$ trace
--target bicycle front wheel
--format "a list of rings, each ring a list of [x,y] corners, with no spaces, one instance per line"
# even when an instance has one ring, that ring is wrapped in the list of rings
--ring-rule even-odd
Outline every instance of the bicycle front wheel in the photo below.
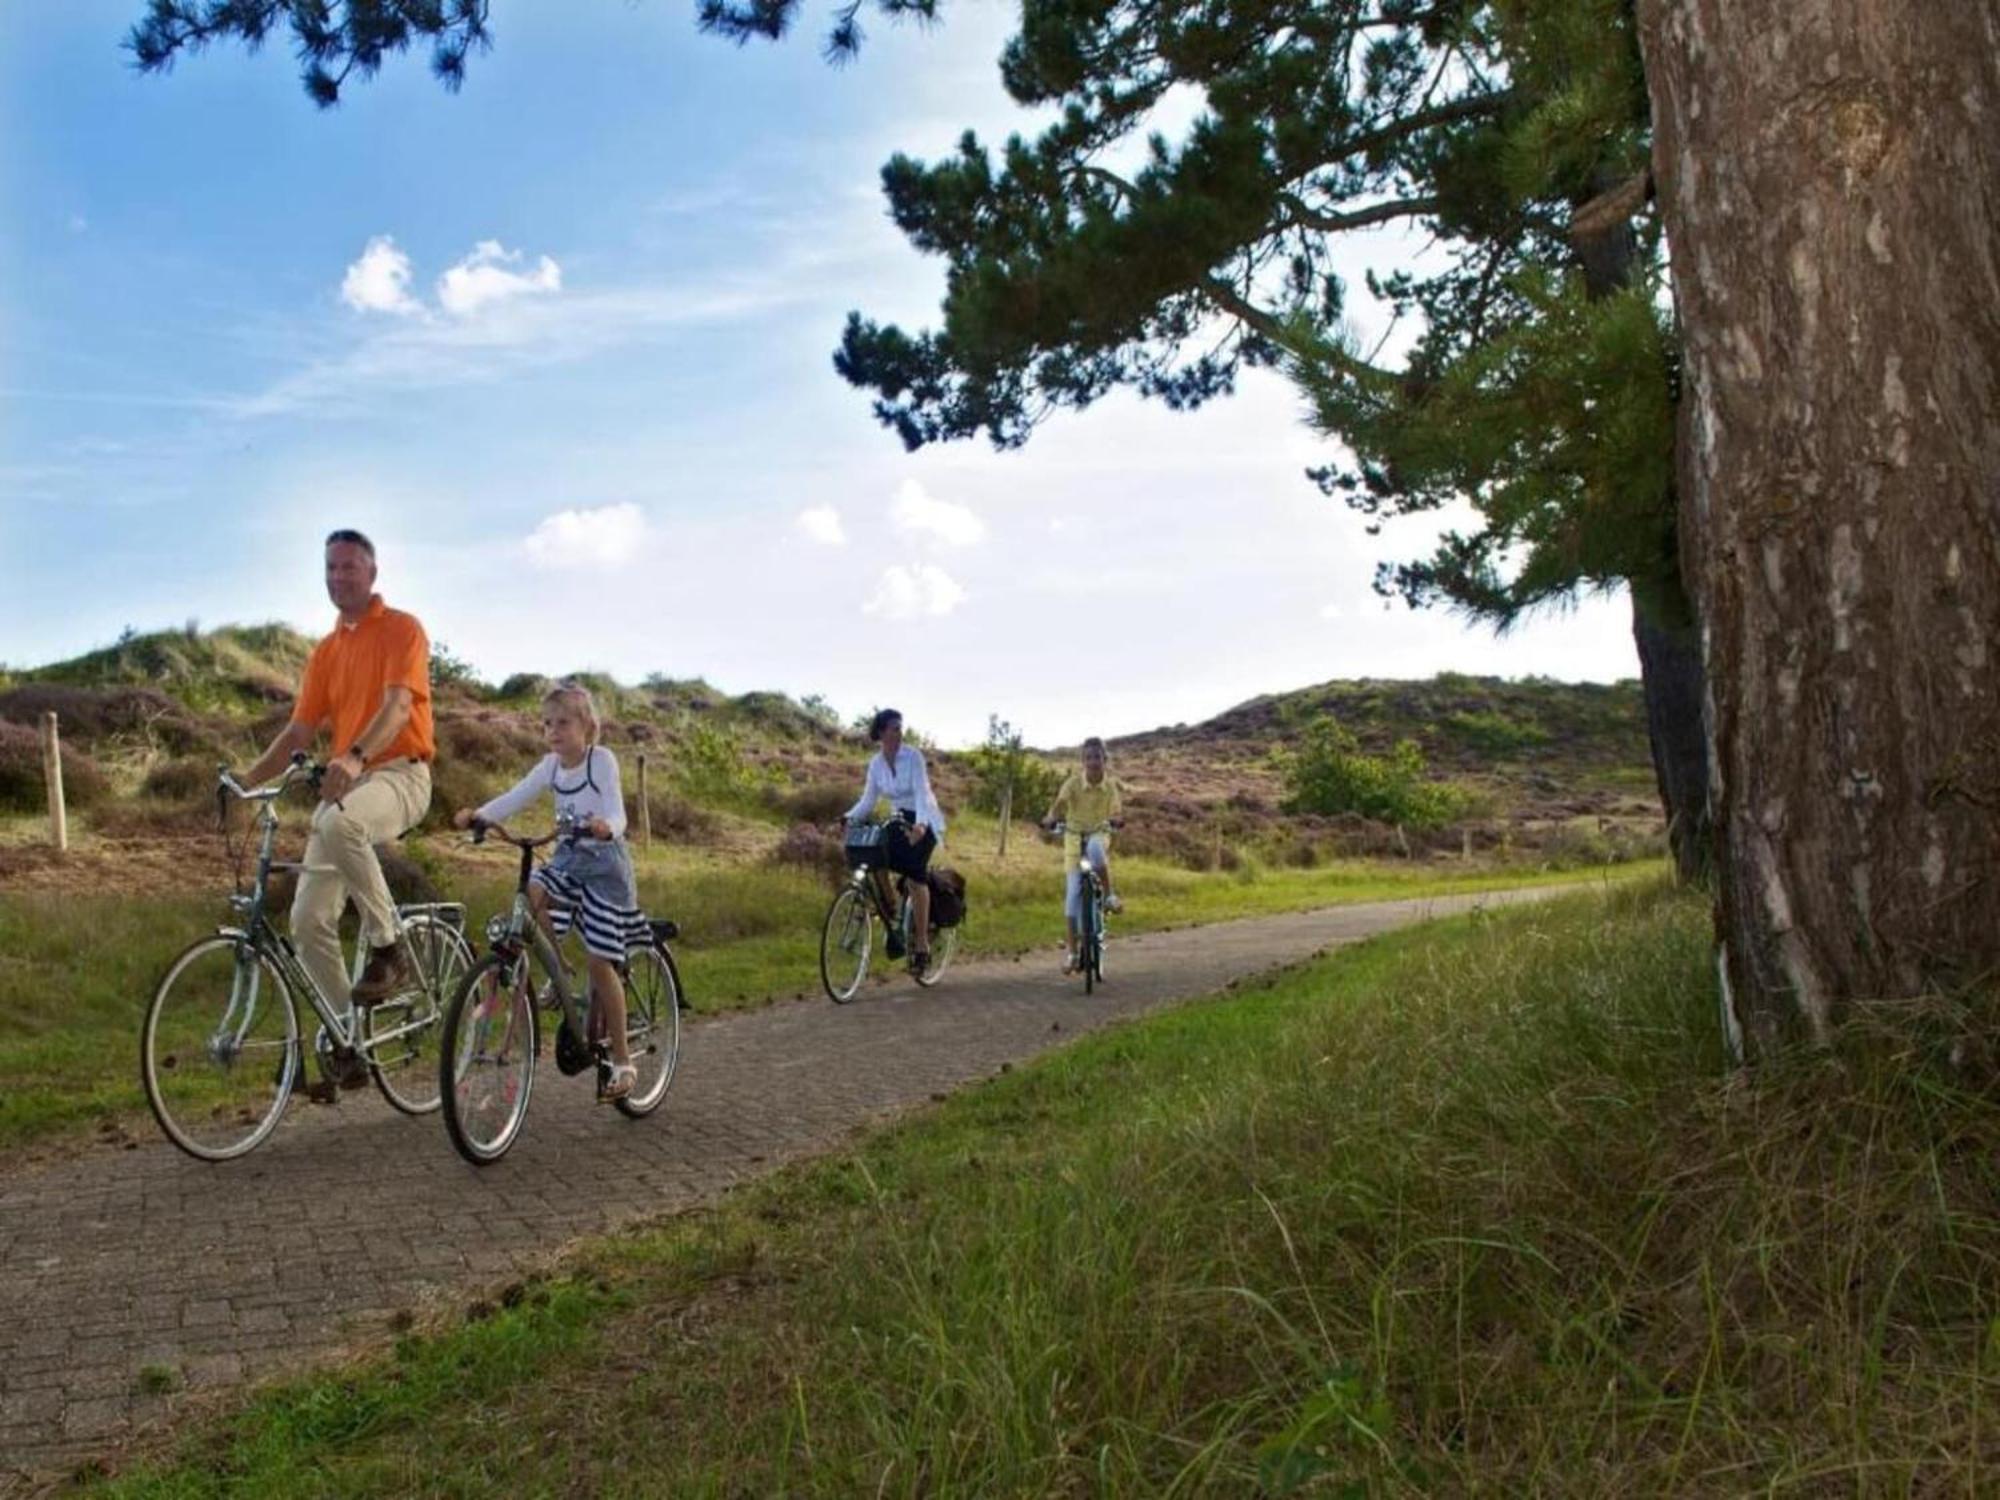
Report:
[[[677,972],[668,953],[650,944],[632,948],[628,954],[626,984],[626,1031],[631,1059],[638,1073],[631,1093],[614,1101],[617,1108],[631,1118],[641,1118],[653,1112],[662,1102],[674,1078],[679,1056],[681,995]]]
[[[272,957],[247,939],[218,935],[196,942],[173,961],[154,993],[142,1024],[141,1075],[150,1107],[168,1139],[202,1161],[224,1161],[244,1154],[260,1144],[276,1127],[299,1074],[302,1050],[294,997]]]
[[[846,1003],[854,997],[866,977],[872,943],[872,922],[867,897],[860,887],[850,884],[835,896],[824,923],[820,951],[820,962],[823,984],[830,999],[837,1003]]]
[[[1102,979],[1102,914],[1093,879],[1086,874],[1081,893],[1080,924],[1083,936],[1081,956],[1085,991],[1088,996]]]
[[[914,977],[920,986],[929,987],[938,983],[957,951],[960,939],[960,927],[953,926],[948,928],[933,928],[931,934],[931,946],[928,962],[923,973]]]
[[[538,1047],[537,1021],[526,956],[495,954],[489,956],[469,972],[445,1010],[439,1045],[439,1079],[445,1125],[455,1147],[464,1158],[478,1166],[497,1161],[509,1149],[524,1122],[531,1093]]]
[[[404,940],[416,978],[416,986],[363,1011],[360,1022],[362,1048],[378,1088],[392,1106],[412,1116],[437,1110],[441,1101],[438,1035],[445,1007],[472,966],[473,953],[459,932],[430,912],[413,914],[405,920]]]

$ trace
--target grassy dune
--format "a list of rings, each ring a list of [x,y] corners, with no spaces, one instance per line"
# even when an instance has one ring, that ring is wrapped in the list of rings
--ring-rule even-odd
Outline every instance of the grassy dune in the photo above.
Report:
[[[584,1251],[568,1276],[523,1286],[347,1371],[273,1388],[187,1437],[177,1456],[103,1487],[129,1496],[553,1493],[728,1495],[1984,1494],[2000,1482],[1999,1106],[1889,1035],[1855,1033],[1851,1051],[1728,1077],[1717,1049],[1703,912],[1656,887],[1589,897],[1399,934],[1230,996],[1091,1038],[873,1137],[853,1154],[777,1175],[715,1207]]]

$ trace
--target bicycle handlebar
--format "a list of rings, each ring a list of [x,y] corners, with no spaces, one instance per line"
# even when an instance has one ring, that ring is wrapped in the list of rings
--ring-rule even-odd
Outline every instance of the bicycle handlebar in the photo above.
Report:
[[[226,764],[218,766],[218,793],[233,795],[240,800],[254,802],[270,802],[281,796],[301,774],[310,786],[317,788],[326,768],[322,764],[312,761],[302,752],[294,752],[284,774],[277,780],[255,789],[245,788],[235,777]]]
[[[550,832],[538,838],[524,838],[509,833],[504,825],[475,817],[469,825],[472,835],[469,842],[476,845],[485,843],[489,835],[518,849],[533,850],[561,840],[576,842],[590,836],[586,824],[564,813],[558,816]]]
[[[1114,819],[1098,825],[1074,830],[1080,838],[1087,839],[1108,831],[1115,831],[1123,827],[1123,819]],[[1061,836],[1071,831],[1066,821],[1058,820],[1052,823],[1041,825],[1052,835]]]

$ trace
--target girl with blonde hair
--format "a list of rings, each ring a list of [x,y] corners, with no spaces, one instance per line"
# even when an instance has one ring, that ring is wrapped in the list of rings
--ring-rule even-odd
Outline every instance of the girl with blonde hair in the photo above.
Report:
[[[514,787],[474,811],[460,811],[456,825],[499,824],[547,794],[585,837],[558,842],[554,856],[533,874],[529,893],[536,917],[558,942],[572,925],[580,925],[595,999],[594,1026],[609,1048],[611,1067],[600,1097],[608,1101],[627,1096],[637,1079],[630,1056],[621,968],[629,947],[649,940],[647,925],[638,903],[635,876],[625,839],[626,819],[616,756],[597,742],[600,725],[591,693],[579,683],[563,682],[544,695],[542,721],[549,752]]]

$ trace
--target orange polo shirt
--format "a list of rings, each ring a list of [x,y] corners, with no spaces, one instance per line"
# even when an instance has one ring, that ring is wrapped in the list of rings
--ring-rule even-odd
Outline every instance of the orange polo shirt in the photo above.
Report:
[[[402,757],[431,761],[435,754],[427,635],[414,615],[388,608],[376,594],[361,621],[349,626],[343,619],[315,648],[308,660],[292,720],[315,726],[331,721],[331,753],[338,755],[350,749],[382,708],[385,690],[393,685],[409,688],[413,699],[410,718],[391,744],[369,760],[371,766]]]

